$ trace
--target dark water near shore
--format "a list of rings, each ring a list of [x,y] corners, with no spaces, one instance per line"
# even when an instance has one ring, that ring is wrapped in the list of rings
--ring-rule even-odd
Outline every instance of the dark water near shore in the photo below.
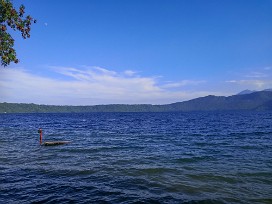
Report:
[[[75,114],[0,114],[0,203],[189,203],[195,204],[202,203],[272,203],[272,112],[231,112],[227,113],[97,113]],[[69,140],[73,142],[67,145],[47,147],[39,145],[39,136],[36,130],[40,127],[44,128],[44,140]]]

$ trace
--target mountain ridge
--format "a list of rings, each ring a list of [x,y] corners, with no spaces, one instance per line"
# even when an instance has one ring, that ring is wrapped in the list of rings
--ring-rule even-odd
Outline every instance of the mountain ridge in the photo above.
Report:
[[[244,90],[240,92],[237,94],[235,95],[239,95],[250,94],[256,92],[260,92],[260,91],[245,89],[247,90]],[[265,90],[261,90],[264,91],[272,91],[272,89],[263,89]]]
[[[186,101],[162,105],[140,104],[136,105],[118,104],[104,105],[82,106],[68,106],[46,105],[29,104],[19,103],[0,103],[0,113],[53,113],[90,112],[171,112],[169,111],[178,112],[207,111],[237,111],[241,110],[258,111],[272,110],[272,91],[258,91],[253,93],[245,94],[241,94],[230,96],[216,96],[210,95],[193,99]]]

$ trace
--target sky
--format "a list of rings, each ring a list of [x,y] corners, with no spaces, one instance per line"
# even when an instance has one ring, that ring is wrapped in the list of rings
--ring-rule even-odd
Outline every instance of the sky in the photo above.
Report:
[[[23,40],[19,33],[10,31],[15,40],[15,47],[20,63],[0,68],[0,102],[27,103],[58,105],[132,104],[167,104],[209,95],[226,96],[234,95],[245,89],[258,90],[272,88],[272,0],[117,0],[79,0],[75,1],[59,0],[12,0],[17,9],[21,3],[26,6],[26,13],[38,20],[32,27],[30,39]]]

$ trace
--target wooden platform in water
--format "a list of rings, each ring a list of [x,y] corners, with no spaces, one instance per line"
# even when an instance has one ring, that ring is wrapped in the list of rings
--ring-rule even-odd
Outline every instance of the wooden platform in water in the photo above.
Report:
[[[49,142],[45,142],[41,145],[47,146],[62,145],[70,143],[70,141],[47,141]]]

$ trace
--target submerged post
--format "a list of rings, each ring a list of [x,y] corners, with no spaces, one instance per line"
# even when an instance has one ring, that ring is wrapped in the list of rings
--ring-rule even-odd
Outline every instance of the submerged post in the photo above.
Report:
[[[40,135],[40,146],[42,143],[42,130],[43,129],[39,128],[38,132]]]

